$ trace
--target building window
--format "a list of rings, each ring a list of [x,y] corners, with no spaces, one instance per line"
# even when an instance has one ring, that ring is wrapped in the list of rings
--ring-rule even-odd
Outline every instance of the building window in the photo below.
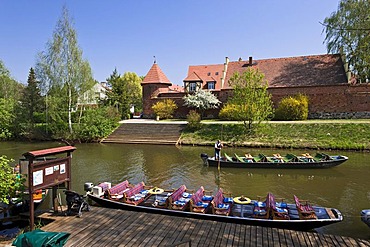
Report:
[[[195,92],[196,90],[196,83],[194,82],[190,82],[189,85],[189,92]]]
[[[207,85],[208,86],[207,89],[212,90],[216,89],[215,88],[215,82],[208,82]]]
[[[220,72],[215,72],[215,75],[218,75],[219,73]]]
[[[209,72],[206,74],[209,76],[212,74]]]

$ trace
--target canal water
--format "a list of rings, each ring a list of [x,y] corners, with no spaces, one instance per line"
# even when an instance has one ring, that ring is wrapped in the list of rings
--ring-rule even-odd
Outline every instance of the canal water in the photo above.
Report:
[[[265,196],[270,191],[278,198],[284,198],[288,201],[293,202],[293,193],[302,199],[307,199],[313,204],[336,208],[340,210],[345,218],[343,222],[316,229],[317,232],[366,239],[370,239],[370,228],[361,222],[360,215],[361,210],[370,208],[370,154],[366,152],[324,151],[329,154],[341,154],[349,157],[348,161],[337,167],[326,169],[315,169],[303,170],[222,168],[219,172],[217,168],[204,166],[200,156],[201,152],[213,155],[213,147],[207,147],[150,145],[108,144],[76,144],[77,150],[73,153],[72,164],[72,189],[83,194],[83,186],[86,181],[96,183],[106,181],[116,183],[127,179],[133,184],[143,181],[147,184],[164,188],[176,188],[183,184],[192,189],[196,189],[203,185],[206,190],[215,191],[220,187],[226,192],[230,192],[234,196],[243,195],[252,198],[259,196]],[[0,154],[16,160],[25,152],[63,145],[55,142],[37,143],[0,142]],[[282,155],[288,152],[298,154],[309,152],[315,154],[313,150],[283,150],[236,148],[225,147],[222,151],[231,155],[235,153],[242,155],[246,153],[256,154],[261,153],[268,155],[278,152]]]

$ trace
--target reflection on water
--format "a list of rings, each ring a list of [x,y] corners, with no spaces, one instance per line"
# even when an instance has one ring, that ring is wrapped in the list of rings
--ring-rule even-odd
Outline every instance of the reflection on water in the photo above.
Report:
[[[318,229],[318,232],[366,239],[370,239],[370,232],[368,228],[359,218],[362,209],[370,208],[370,197],[369,183],[370,168],[370,153],[334,151],[328,154],[342,154],[348,156],[349,160],[338,167],[326,169],[307,170],[251,169],[225,168],[204,167],[199,153],[213,154],[213,147],[197,147],[185,146],[179,147],[155,145],[97,144],[79,144],[73,154],[72,167],[72,189],[83,194],[83,183],[88,182],[97,182],[110,181],[114,184],[127,179],[132,183],[143,181],[147,184],[168,188],[175,188],[183,184],[192,189],[196,189],[203,185],[206,190],[215,191],[220,187],[236,196],[244,195],[253,198],[260,196],[264,196],[270,191],[277,197],[293,202],[293,193],[300,198],[309,200],[314,204],[337,208],[343,213],[345,220],[341,223],[336,224]],[[23,152],[62,145],[57,143],[10,143],[0,143],[1,153],[17,160]],[[262,152],[268,155],[278,152],[274,150],[266,149],[225,148],[226,152],[230,154],[236,153],[240,154],[247,153],[257,154]],[[289,152],[298,154],[307,152],[307,150],[278,150],[282,154]],[[310,151],[313,155],[315,151]]]

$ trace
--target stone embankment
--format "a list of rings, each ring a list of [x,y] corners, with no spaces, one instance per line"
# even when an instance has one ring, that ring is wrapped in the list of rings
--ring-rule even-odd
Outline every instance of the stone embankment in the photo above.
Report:
[[[137,120],[134,119],[122,121],[120,126],[110,135],[106,138],[102,140],[102,143],[115,143],[138,144],[168,144],[173,145],[177,143],[180,137],[182,130],[186,127],[186,122],[182,121],[174,122],[162,122],[159,125],[157,121],[141,119]]]

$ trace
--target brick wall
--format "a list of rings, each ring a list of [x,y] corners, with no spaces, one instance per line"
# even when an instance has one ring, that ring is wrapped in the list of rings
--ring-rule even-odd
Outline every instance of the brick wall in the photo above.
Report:
[[[346,84],[341,84],[339,85],[317,86],[293,87],[277,87],[269,88],[268,90],[272,95],[272,99],[276,108],[279,101],[284,97],[301,93],[307,95],[309,99],[309,118],[319,118],[323,117],[328,118],[370,118],[370,84],[358,84],[354,85]],[[183,106],[184,102],[182,98],[187,94],[183,93],[161,93],[155,98],[144,98],[144,95],[148,96],[149,94],[143,94],[144,106],[144,117],[154,118],[154,115],[151,106],[158,101],[167,98],[173,99],[176,103],[178,108],[174,115],[177,118],[185,118],[190,109]],[[221,90],[214,93],[221,102],[225,103],[230,96],[232,96],[232,89]],[[219,109],[206,111],[205,117],[213,118],[218,116]]]

